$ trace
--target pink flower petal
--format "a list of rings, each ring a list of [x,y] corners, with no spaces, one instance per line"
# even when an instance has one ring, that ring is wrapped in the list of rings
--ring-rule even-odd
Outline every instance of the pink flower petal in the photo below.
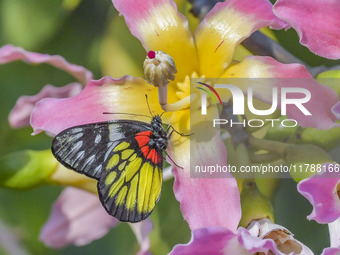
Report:
[[[54,134],[56,134],[65,129],[74,126],[89,123],[111,120],[117,118],[132,118],[128,115],[102,114],[105,112],[143,114],[148,114],[148,108],[146,101],[145,94],[148,94],[149,98],[150,106],[153,111],[159,110],[160,108],[156,101],[150,101],[153,98],[157,97],[157,90],[152,86],[148,84],[141,78],[134,78],[130,76],[126,76],[119,79],[114,79],[110,77],[105,77],[97,81],[93,80],[89,82],[81,93],[74,97],[61,99],[51,98],[47,98],[43,99],[36,104],[31,116],[31,124],[34,130],[34,135],[44,130]]]
[[[21,96],[17,101],[14,107],[11,111],[9,115],[9,121],[10,125],[14,128],[18,128],[26,126],[30,124],[30,117],[35,104],[37,102],[43,98],[63,98],[72,97],[80,93],[82,89],[82,85],[79,83],[72,83],[63,87],[56,87],[52,85],[47,85],[37,94],[33,96]]]
[[[63,70],[74,76],[77,79],[84,84],[86,84],[93,77],[92,73],[88,70],[81,66],[76,65],[68,63],[63,57],[57,55],[53,55],[43,54],[25,51],[25,50],[19,47],[15,47],[11,45],[6,45],[0,48],[0,64],[8,63],[13,61],[20,60],[24,61],[28,63],[37,64],[46,63]]]
[[[339,102],[333,106],[332,110],[333,114],[337,117],[336,118],[340,120],[340,102]]]
[[[54,205],[49,219],[42,229],[40,236],[40,240],[44,242],[47,246],[55,248],[60,248],[69,244],[84,245],[89,243],[102,237],[113,227],[119,222],[116,219],[107,214],[105,210],[100,203],[97,196],[88,192],[73,188],[66,188],[62,193]]]
[[[196,125],[189,131],[201,137],[198,142],[192,145],[194,139],[182,138],[185,140],[181,145],[177,141],[171,143],[171,155],[174,162],[184,168],[173,166],[173,173],[175,177],[174,187],[174,191],[176,198],[180,203],[181,211],[191,230],[212,226],[221,226],[235,232],[241,216],[240,197],[236,181],[229,173],[223,173],[215,175],[199,175],[193,177],[194,173],[190,173],[190,166],[192,169],[196,166],[208,166],[218,164],[222,166],[226,165],[226,156],[227,154],[225,146],[219,135],[213,129],[214,135],[208,134],[207,130],[211,130],[209,120]],[[191,118],[195,119],[192,113]],[[176,148],[172,148],[175,144]]]
[[[199,56],[200,64],[200,74],[211,78],[220,76],[223,71],[231,62],[236,47],[245,39],[257,30],[263,27],[270,26],[275,29],[280,29],[284,27],[285,23],[278,19],[274,14],[272,10],[272,4],[266,0],[229,0],[224,2],[218,3],[214,7],[203,20],[196,31],[195,38]]]
[[[327,248],[325,249],[324,249],[321,255],[340,255],[340,248]]]
[[[240,63],[230,67],[226,71],[223,75],[223,77],[239,78],[276,78],[274,79],[267,79],[257,80],[256,85],[256,90],[254,90],[254,95],[264,101],[270,103],[272,99],[272,88],[275,87],[281,88],[286,87],[295,87],[307,89],[311,94],[311,99],[302,105],[313,115],[305,115],[293,105],[287,105],[287,114],[288,118],[297,120],[299,125],[305,127],[312,127],[320,129],[327,129],[333,127],[336,119],[331,110],[334,105],[339,101],[338,97],[335,91],[329,87],[323,85],[316,82],[308,72],[305,67],[299,64],[283,64],[269,57],[251,56],[247,57]],[[301,98],[301,94],[294,95],[294,93],[288,93],[295,96],[292,98]],[[239,82],[242,83],[242,79],[235,79],[235,82]],[[246,89],[245,85],[242,89]]]
[[[185,254],[187,255],[204,254],[222,255],[227,254],[225,251],[225,247],[235,239],[236,235],[231,231],[227,229],[220,227],[211,227],[207,228],[197,229],[193,231],[192,238],[188,244],[184,245],[176,245],[171,252],[170,255],[181,255]],[[229,253],[232,254],[236,254],[241,255],[241,253]]]
[[[241,246],[245,249],[253,254],[253,253],[262,252],[266,254],[270,251],[270,250],[274,252],[274,254],[282,254],[280,251],[279,252],[275,243],[272,239],[263,239],[259,237],[255,236],[254,236],[246,229],[242,227],[238,229],[238,241]]]
[[[238,239],[241,245],[247,250],[253,253],[262,252],[266,253],[270,250],[275,254],[290,254],[313,255],[313,252],[309,248],[299,241],[295,239],[290,231],[284,227],[277,224],[272,223],[269,219],[261,219],[252,222],[247,228],[249,229],[239,228],[239,232]]]
[[[141,222],[130,224],[131,227],[133,231],[134,232],[138,242],[140,245],[140,250],[137,255],[150,255],[151,253],[149,252],[150,244],[149,235],[153,228],[153,225],[150,219],[148,217],[147,219]]]
[[[338,218],[338,219],[328,224],[329,231],[330,237],[330,247],[339,247],[340,249],[340,218]]]
[[[298,190],[305,198],[309,200],[313,207],[313,212],[306,218],[312,219],[320,223],[328,223],[332,222],[337,219],[340,215],[340,201],[337,189],[340,180],[334,176],[334,173],[325,172],[320,175],[316,174],[309,178],[302,181],[298,184]],[[333,174],[333,178],[331,178]]]
[[[154,50],[161,50],[167,53],[174,59],[178,72],[176,75],[176,80],[182,81],[185,77],[185,75],[189,75],[194,71],[198,71],[198,60],[192,35],[188,28],[188,22],[185,17],[178,12],[175,2],[171,0],[112,0],[115,7],[124,17],[127,24],[132,34],[141,41],[146,51]]]
[[[221,227],[209,227],[207,228],[197,229],[192,232],[192,237],[189,243],[185,245],[176,245],[171,252],[170,255],[194,255],[198,254],[227,255],[231,254],[234,255],[248,255],[261,253],[266,254],[284,255],[289,254],[280,251],[273,239],[264,239],[258,236],[260,232],[253,233],[242,227],[239,228],[236,234],[229,230]],[[313,255],[312,251],[307,247],[294,239],[295,238],[289,237],[293,240],[299,243],[302,247],[300,253],[293,253],[299,255]]]
[[[340,19],[340,2],[336,0],[279,0],[275,2],[274,13],[281,19],[285,21],[295,29],[299,35],[300,39],[300,43],[304,45],[317,55],[332,59],[340,59],[340,25],[339,27]]]
[[[175,176],[174,192],[177,200],[180,202],[182,214],[192,230],[195,229],[208,226],[223,226],[235,231],[240,219],[240,213],[239,195],[236,180],[232,178],[191,178],[188,166],[184,166],[184,169],[173,168],[173,172]],[[199,156],[208,151],[201,150]],[[204,159],[209,160],[206,156]]]

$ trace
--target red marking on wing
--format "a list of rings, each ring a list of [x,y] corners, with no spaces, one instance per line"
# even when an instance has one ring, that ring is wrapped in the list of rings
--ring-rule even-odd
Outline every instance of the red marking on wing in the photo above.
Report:
[[[145,158],[146,157],[147,157],[149,153],[150,149],[149,146],[143,146],[145,147],[141,147],[141,150]]]
[[[155,149],[151,149],[147,157],[147,159],[151,159],[151,161],[155,164],[157,164],[161,162],[161,159],[159,154]]]
[[[137,134],[136,134],[135,138],[137,141],[140,148],[144,147],[143,146],[148,144],[150,139],[150,134],[151,136],[152,131],[145,131],[141,132]]]
[[[141,132],[136,134],[136,136],[150,136],[152,133],[152,131],[143,131]]]

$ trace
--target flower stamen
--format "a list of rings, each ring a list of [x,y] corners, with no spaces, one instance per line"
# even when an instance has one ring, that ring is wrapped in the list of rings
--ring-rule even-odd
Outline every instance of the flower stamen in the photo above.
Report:
[[[170,106],[167,101],[167,86],[172,79],[172,82],[175,78],[174,74],[178,72],[177,71],[173,58],[169,55],[162,51],[149,51],[143,65],[145,78],[148,83],[158,87],[159,101],[161,106],[164,111],[172,111]]]

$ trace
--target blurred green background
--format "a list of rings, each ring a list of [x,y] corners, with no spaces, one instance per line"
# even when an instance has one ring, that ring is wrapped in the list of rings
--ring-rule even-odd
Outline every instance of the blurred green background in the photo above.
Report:
[[[96,79],[103,76],[101,63],[112,60],[114,67],[117,56],[114,48],[105,60],[101,59],[104,39],[109,35],[116,36],[115,47],[128,47],[127,55],[136,61],[137,67],[131,67],[132,71],[126,74],[139,74],[144,55],[141,45],[127,31],[120,18],[116,25],[111,22],[117,16],[110,0],[0,0],[0,45],[11,44],[22,47],[27,50],[60,55],[66,58],[69,62],[84,66],[93,72]],[[0,254],[84,254],[135,254],[139,248],[131,229],[125,222],[113,229],[104,238],[82,247],[71,246],[57,250],[47,248],[38,239],[40,230],[48,218],[51,206],[61,191],[63,187],[43,186],[31,190],[23,191],[0,189]],[[42,134],[31,136],[32,131],[30,127],[15,130],[10,128],[8,122],[8,114],[18,98],[23,95],[35,95],[46,84],[62,86],[74,81],[71,76],[48,65],[33,66],[20,62],[0,65],[0,157],[13,152],[26,149],[49,149],[52,138]],[[277,223],[285,226],[294,233],[295,237],[310,247],[317,255],[328,245],[328,233],[327,226],[307,221],[306,217],[311,211],[312,207],[296,190],[296,184],[291,180],[282,180],[273,200]],[[175,199],[172,189],[173,180],[165,182],[160,201],[151,217],[156,226],[151,235],[151,251],[155,254],[167,254],[176,243],[187,243],[190,239],[190,231],[180,212],[178,203]],[[299,45],[295,31],[291,30],[274,32],[278,39],[286,48],[310,65],[332,65],[340,63],[320,58],[310,53],[309,50]],[[5,238],[13,238],[23,253],[8,253],[4,247],[8,242]],[[120,70],[116,72],[112,70],[112,74],[119,74]],[[187,5],[180,8],[187,11]]]

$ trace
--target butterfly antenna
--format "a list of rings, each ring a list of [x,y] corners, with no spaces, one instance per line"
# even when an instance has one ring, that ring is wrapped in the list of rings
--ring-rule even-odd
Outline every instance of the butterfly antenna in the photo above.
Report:
[[[165,112],[164,110],[160,115],[161,118],[162,116]]]
[[[151,109],[149,103],[147,94],[145,94],[146,100],[147,105],[151,116],[154,117],[151,111]]]
[[[178,165],[169,155],[166,151],[164,151],[167,156],[171,161],[171,162],[175,164],[175,166],[179,167],[179,168],[183,169],[183,167]]]

